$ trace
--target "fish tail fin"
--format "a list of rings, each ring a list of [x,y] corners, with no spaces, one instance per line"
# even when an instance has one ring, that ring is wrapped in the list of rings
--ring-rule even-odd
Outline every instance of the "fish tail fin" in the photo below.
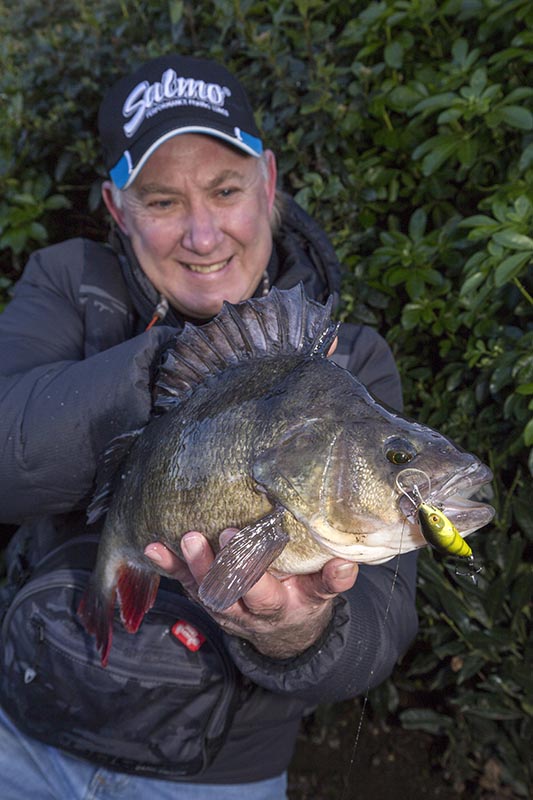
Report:
[[[88,633],[95,636],[97,650],[100,651],[101,663],[104,668],[107,664],[112,642],[112,630],[116,592],[114,585],[109,592],[104,590],[95,573],[91,578],[78,607],[77,613]]]
[[[124,626],[129,633],[135,633],[139,628],[145,615],[154,605],[160,581],[160,575],[137,565],[123,563],[118,570],[118,592],[121,617]]]
[[[112,583],[108,584],[100,578],[98,568],[93,574],[79,605],[77,612],[88,633],[95,635],[96,647],[100,651],[102,667],[107,665],[112,642],[114,610],[117,594],[123,625],[129,633],[136,633],[145,615],[154,604],[160,580],[159,575],[135,564],[119,561],[113,573]]]

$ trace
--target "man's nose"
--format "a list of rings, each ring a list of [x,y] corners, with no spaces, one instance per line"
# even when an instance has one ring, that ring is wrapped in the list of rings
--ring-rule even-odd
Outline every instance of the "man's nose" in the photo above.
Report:
[[[206,203],[200,202],[196,202],[190,207],[182,240],[183,246],[187,249],[199,254],[209,254],[223,241],[223,235],[216,214]]]

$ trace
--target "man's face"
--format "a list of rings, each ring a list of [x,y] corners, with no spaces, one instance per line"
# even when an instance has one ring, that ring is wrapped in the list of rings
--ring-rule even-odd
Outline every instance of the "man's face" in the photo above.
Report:
[[[256,158],[242,154],[211,136],[184,133],[174,137],[160,146],[148,160],[131,187],[123,193],[122,207],[118,207],[112,199],[109,182],[104,185],[103,195],[108,209],[123,232],[129,236],[135,253],[144,272],[158,291],[182,314],[196,318],[211,317],[220,310],[224,299],[234,303],[252,296],[268,263],[272,247],[270,219],[275,195],[276,171],[274,155],[267,150],[263,164]]]

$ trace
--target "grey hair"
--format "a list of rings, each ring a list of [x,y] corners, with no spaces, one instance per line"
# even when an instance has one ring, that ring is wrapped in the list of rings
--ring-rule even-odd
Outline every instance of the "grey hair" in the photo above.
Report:
[[[281,220],[283,207],[283,201],[279,191],[276,190],[275,198],[270,220],[272,232],[274,235],[281,224]],[[122,190],[117,187],[112,180],[110,183],[110,189],[113,202],[117,209],[122,209],[124,206],[124,199],[129,189]],[[259,164],[262,175],[265,181],[268,179],[268,161],[264,152],[259,158]]]
[[[117,209],[123,209],[123,202],[126,190],[122,190],[118,188],[112,180],[109,181],[111,194],[113,202]]]

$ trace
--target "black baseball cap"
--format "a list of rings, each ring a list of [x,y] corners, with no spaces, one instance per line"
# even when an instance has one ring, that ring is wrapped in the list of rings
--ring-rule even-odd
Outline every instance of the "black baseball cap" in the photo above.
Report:
[[[264,150],[248,98],[241,84],[226,68],[210,60],[176,55],[166,55],[149,61],[111,87],[105,95],[99,109],[98,124],[105,164],[114,183],[120,189],[125,189],[132,183],[151,154],[164,142],[174,136],[185,133],[201,133],[220,138],[249,155],[259,157]]]

